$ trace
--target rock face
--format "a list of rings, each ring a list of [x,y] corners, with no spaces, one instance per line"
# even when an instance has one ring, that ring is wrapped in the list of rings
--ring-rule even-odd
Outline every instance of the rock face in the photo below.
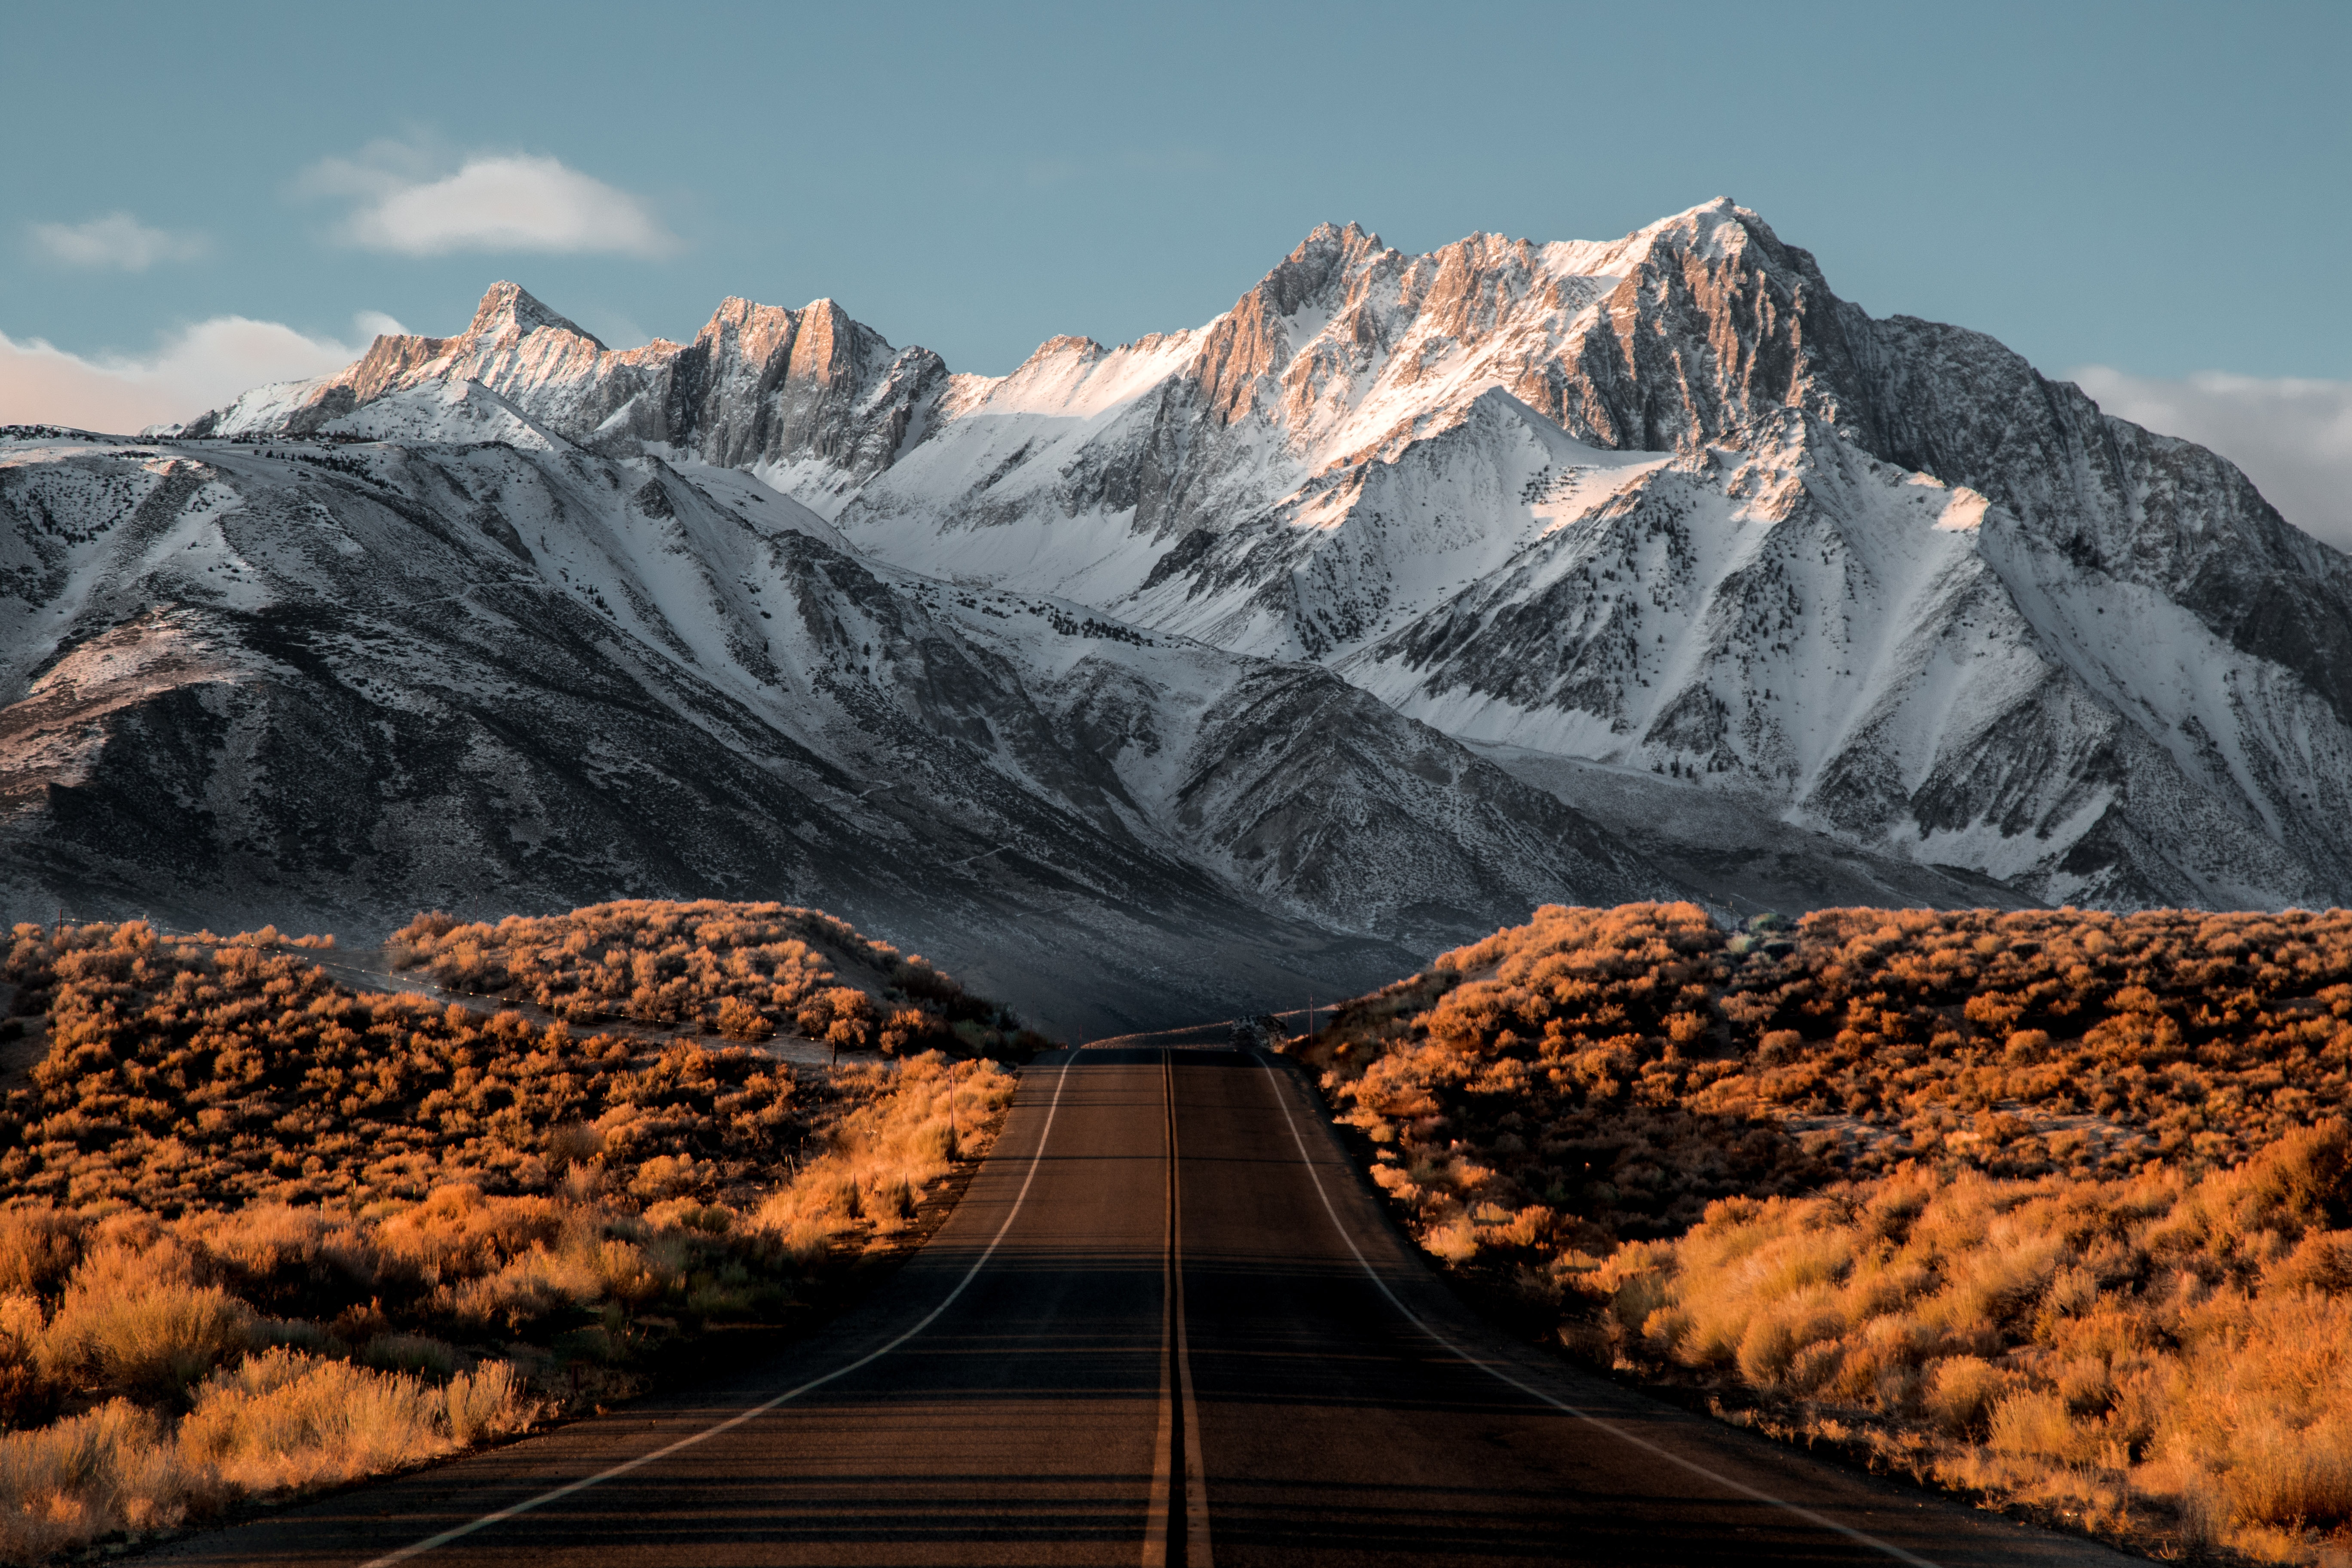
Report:
[[[2352,897],[2352,562],[2295,531],[2222,458],[2114,419],[1981,334],[1855,308],[1753,213],[1717,201],[1612,242],[1537,244],[1486,236],[1408,257],[1359,228],[1320,228],[1215,321],[1116,347],[1057,337],[1007,377],[961,376],[818,302],[793,311],[729,300],[693,342],[615,353],[508,283],[456,338],[384,338],[340,375],[264,389],[152,443],[22,437],[0,466],[7,868],[26,895],[69,887],[277,917],[290,900],[390,921],[425,902],[495,910],[625,891],[752,892],[830,904],[1017,995],[1115,994],[1100,1020],[1194,1015],[1227,976],[1263,994],[1371,977],[1536,903],[1687,889],[1729,908],[1810,902],[2326,904]]]

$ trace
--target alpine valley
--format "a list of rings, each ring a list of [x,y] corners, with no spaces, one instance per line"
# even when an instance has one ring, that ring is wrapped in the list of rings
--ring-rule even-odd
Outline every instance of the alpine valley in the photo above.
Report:
[[[2352,560],[2297,531],[2222,458],[2116,419],[1982,334],[1850,305],[1755,214],[1717,200],[1607,244],[1471,238],[1412,257],[1355,227],[1320,227],[1216,321],[1117,347],[1058,337],[1006,377],[962,375],[819,301],[796,310],[727,300],[694,341],[615,352],[507,282],[454,338],[385,337],[334,377],[260,388],[189,424],[128,437],[19,426],[0,434],[0,882],[11,912],[142,913],[181,923],[278,921],[378,935],[425,906],[488,916],[625,896],[766,898],[821,906],[929,956],[1059,1030],[1098,1032],[1360,991],[1540,905],[1687,895],[1729,914],[1833,904],[2313,906],[2352,901]]]

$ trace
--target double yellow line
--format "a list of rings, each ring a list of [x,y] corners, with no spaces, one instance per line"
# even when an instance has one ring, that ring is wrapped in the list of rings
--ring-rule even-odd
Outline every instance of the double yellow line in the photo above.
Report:
[[[1198,1415],[1189,1352],[1184,1307],[1179,1146],[1171,1050],[1162,1047],[1162,1074],[1167,1165],[1159,1420],[1148,1523],[1141,1560],[1144,1568],[1212,1568],[1211,1535]],[[1184,1502],[1181,1516],[1171,1503],[1180,1489]]]

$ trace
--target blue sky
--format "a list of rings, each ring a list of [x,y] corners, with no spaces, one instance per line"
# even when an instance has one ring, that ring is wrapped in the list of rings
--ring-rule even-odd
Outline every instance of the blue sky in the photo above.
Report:
[[[2265,397],[2302,410],[2251,421],[2293,442],[2352,440],[2352,309],[2343,284],[2352,217],[2352,117],[2343,107],[2352,5],[2326,5],[929,6],[114,5],[12,6],[0,71],[0,418],[94,375],[150,402],[197,396],[202,380],[304,371],[392,320],[425,332],[456,331],[488,282],[509,276],[615,343],[691,335],[725,294],[790,305],[828,294],[895,342],[929,344],[960,369],[1003,373],[1052,333],[1118,339],[1199,322],[1225,307],[1320,219],[1356,220],[1414,251],[1484,228],[1538,238],[1609,237],[1722,193],[1757,209],[1874,313],[1915,312],[1990,331],[2056,374],[2105,366],[2108,403]],[[494,216],[527,197],[538,216],[502,226]]]

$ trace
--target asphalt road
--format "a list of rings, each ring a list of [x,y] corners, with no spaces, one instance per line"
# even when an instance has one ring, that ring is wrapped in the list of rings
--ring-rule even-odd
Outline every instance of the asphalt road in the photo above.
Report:
[[[1484,1328],[1421,1266],[1347,1162],[1305,1086],[1287,1067],[1229,1049],[1127,1046],[1044,1057],[1031,1066],[997,1149],[940,1233],[864,1307],[719,1393],[675,1397],[159,1549],[170,1563],[682,1567],[783,1563],[1373,1564],[1503,1561],[1591,1563],[2116,1563],[2126,1559],[1825,1465],[1567,1368]]]

